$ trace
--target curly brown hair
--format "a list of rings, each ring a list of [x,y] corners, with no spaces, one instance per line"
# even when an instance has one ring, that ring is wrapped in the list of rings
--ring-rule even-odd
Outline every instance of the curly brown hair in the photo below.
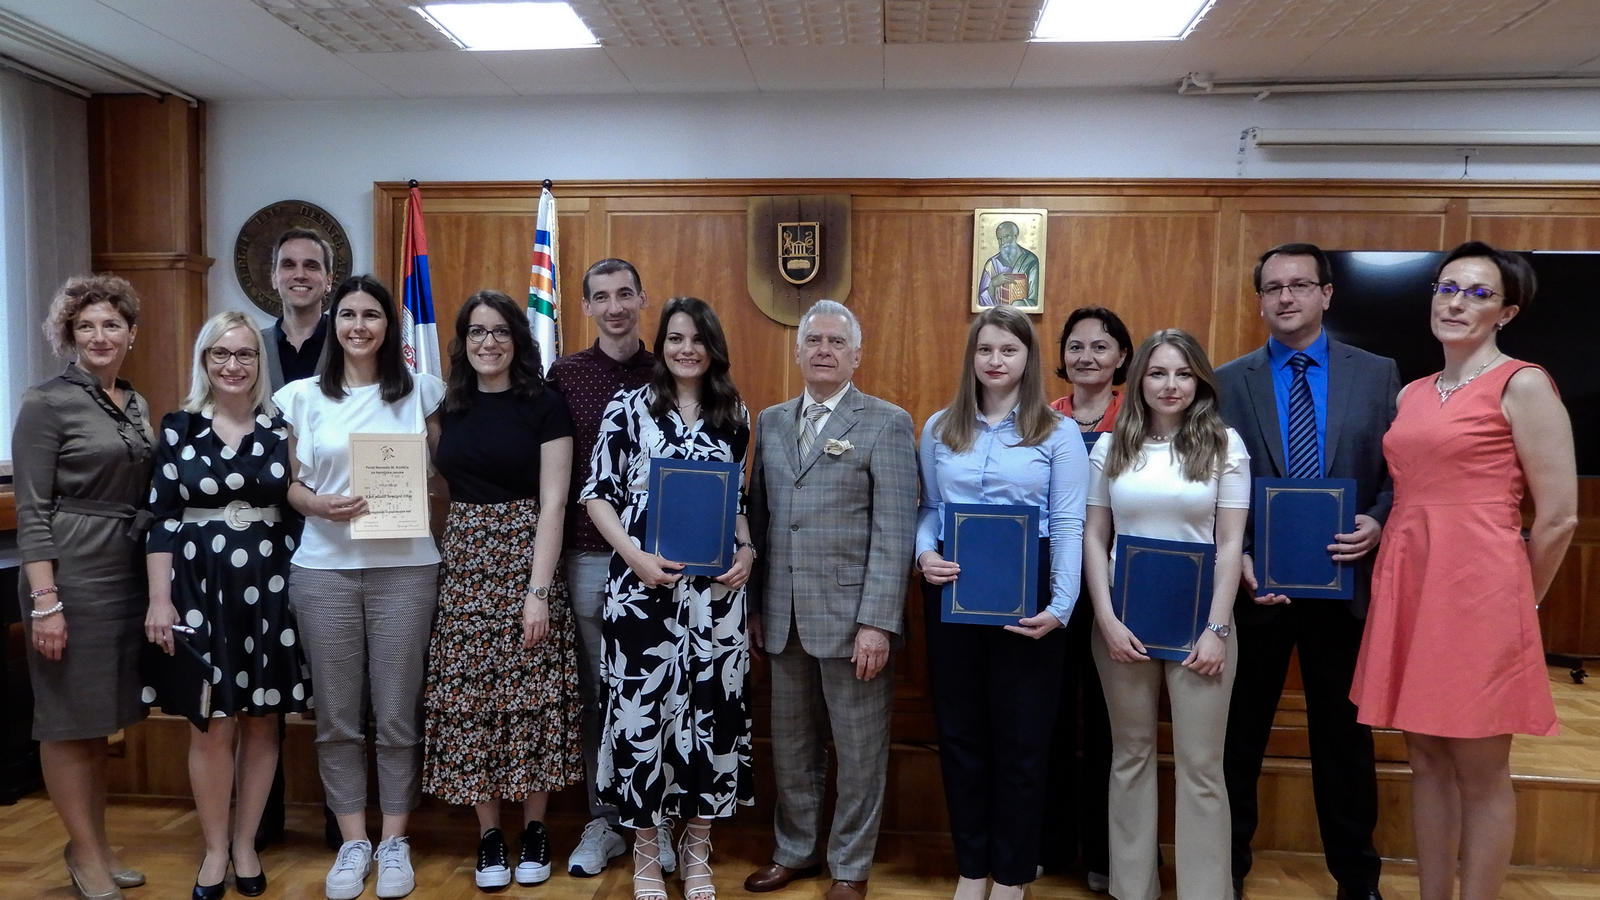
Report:
[[[73,335],[74,323],[85,308],[97,303],[107,303],[122,317],[130,328],[136,327],[141,305],[140,300],[132,285],[123,278],[108,274],[69,277],[52,300],[43,328],[47,340],[58,357],[68,360],[74,356],[76,347]]]

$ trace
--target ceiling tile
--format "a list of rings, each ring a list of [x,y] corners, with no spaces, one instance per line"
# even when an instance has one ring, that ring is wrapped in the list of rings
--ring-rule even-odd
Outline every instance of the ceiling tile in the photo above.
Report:
[[[337,54],[340,58],[374,78],[404,98],[441,97],[486,97],[515,95],[515,91],[486,68],[478,59],[479,53],[452,50],[436,51]]]
[[[602,48],[592,47],[537,52],[517,51],[482,52],[473,54],[482,65],[518,94],[527,95],[614,93],[632,93],[633,89],[626,77]]]
[[[687,92],[755,90],[756,82],[742,50],[735,48],[703,48],[688,52],[674,48],[631,47],[627,48],[607,48],[605,52],[624,74],[634,89],[643,92]]]
[[[1076,87],[1099,87],[1150,83],[1163,80],[1158,66],[1171,50],[1171,42],[1148,42],[1113,44],[1049,42],[1028,44],[1013,86],[1020,88]]]
[[[1010,87],[1017,75],[1028,44],[1020,42],[976,44],[889,44],[884,47],[884,86],[891,89],[970,88]]]

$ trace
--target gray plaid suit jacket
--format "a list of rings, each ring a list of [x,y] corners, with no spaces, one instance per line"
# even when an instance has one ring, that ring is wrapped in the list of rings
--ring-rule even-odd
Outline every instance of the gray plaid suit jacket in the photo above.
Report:
[[[873,625],[898,636],[903,633],[905,594],[914,545],[918,476],[911,417],[899,407],[849,387],[804,460],[798,457],[801,397],[765,409],[759,414],[748,514],[759,554],[748,597],[752,609],[762,614],[766,649],[781,653],[790,639],[791,615],[803,650],[815,658],[849,658],[859,624]],[[835,455],[824,452],[828,440],[848,441],[851,449]]]

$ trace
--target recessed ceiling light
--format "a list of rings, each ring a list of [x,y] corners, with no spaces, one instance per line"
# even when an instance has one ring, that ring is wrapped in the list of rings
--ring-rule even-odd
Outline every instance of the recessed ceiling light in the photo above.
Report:
[[[1118,0],[1112,3],[1101,0],[1046,0],[1032,37],[1033,41],[1072,42],[1116,42],[1180,40],[1187,36],[1211,8],[1215,0]]]
[[[567,2],[469,2],[465,3],[431,3],[413,8],[448,37],[466,50],[505,50],[550,49],[597,46],[598,42]]]

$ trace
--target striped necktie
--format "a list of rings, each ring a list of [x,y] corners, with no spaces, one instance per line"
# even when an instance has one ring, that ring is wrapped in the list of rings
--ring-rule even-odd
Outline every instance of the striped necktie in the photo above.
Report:
[[[1288,360],[1293,372],[1289,395],[1288,424],[1288,475],[1292,478],[1318,478],[1322,475],[1318,449],[1315,406],[1305,370],[1314,362],[1310,356],[1299,351]]]
[[[818,436],[816,425],[817,421],[829,412],[828,406],[820,403],[813,403],[805,409],[804,414],[805,422],[799,440],[799,456],[803,460],[808,456]]]

